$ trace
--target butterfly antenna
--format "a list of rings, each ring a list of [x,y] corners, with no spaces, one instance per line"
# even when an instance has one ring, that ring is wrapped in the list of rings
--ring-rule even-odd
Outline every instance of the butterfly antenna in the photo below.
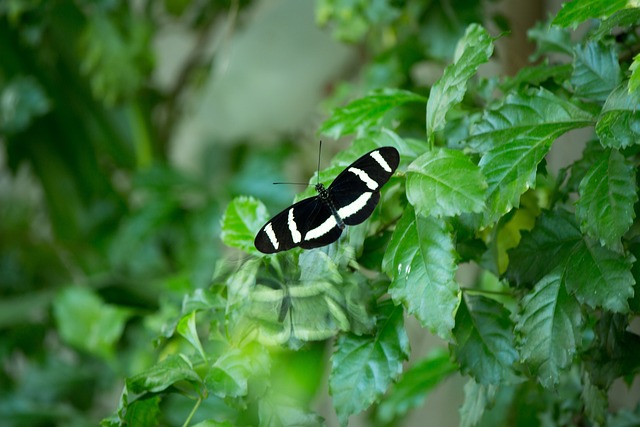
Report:
[[[319,153],[318,158],[317,175],[317,184],[319,184],[319,171],[320,167],[321,153],[322,142],[320,139],[319,144]]]

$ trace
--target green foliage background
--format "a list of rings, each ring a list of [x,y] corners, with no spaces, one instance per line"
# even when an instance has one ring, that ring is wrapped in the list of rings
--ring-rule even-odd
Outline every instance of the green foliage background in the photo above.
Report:
[[[251,143],[214,147],[220,161],[205,180],[183,175],[170,161],[168,143],[184,113],[184,98],[194,95],[215,57],[199,42],[169,87],[154,86],[152,39],[167,21],[182,22],[204,41],[219,21],[244,14],[249,2],[121,2],[9,0],[0,4],[0,136],[3,166],[0,190],[0,418],[9,426],[160,425],[321,425],[324,421],[313,402],[330,397],[339,424],[364,411],[370,425],[397,425],[449,377],[460,373],[468,380],[459,414],[461,425],[639,425],[640,407],[616,410],[608,404],[613,381],[633,382],[640,366],[640,338],[632,324],[640,310],[640,296],[635,289],[640,251],[636,223],[638,166],[640,9],[621,1],[581,0],[566,3],[556,15],[527,31],[536,48],[531,64],[512,76],[479,77],[478,69],[492,58],[497,37],[479,23],[489,21],[508,26],[500,16],[488,16],[480,1],[316,1],[316,20],[340,41],[358,44],[366,55],[355,81],[344,85],[326,105],[336,105],[318,133],[350,142],[318,176],[325,183],[361,154],[379,146],[395,146],[401,154],[401,167],[384,189],[380,206],[366,223],[349,229],[337,243],[321,249],[263,256],[252,245],[255,233],[281,201],[265,192],[263,201],[235,190],[258,178],[246,151],[262,154],[260,172],[277,170],[288,158],[306,157],[284,138],[280,149],[267,153]],[[556,174],[547,171],[546,156],[568,131],[591,128],[582,156]],[[404,321],[410,316],[444,345],[414,359]],[[427,88],[411,72],[424,62],[439,67],[438,78]],[[461,265],[473,265],[478,279],[462,287],[457,273]]]

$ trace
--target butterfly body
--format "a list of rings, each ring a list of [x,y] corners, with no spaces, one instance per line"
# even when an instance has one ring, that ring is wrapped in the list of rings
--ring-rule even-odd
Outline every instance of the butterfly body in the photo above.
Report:
[[[389,179],[399,164],[399,154],[394,147],[381,147],[362,156],[340,173],[327,189],[319,182],[315,187],[318,195],[303,200],[282,211],[265,224],[257,234],[254,243],[258,251],[269,254],[287,250],[299,246],[305,249],[310,249],[327,245],[338,239],[346,225],[356,225],[361,223],[371,215],[380,198],[380,189]]]

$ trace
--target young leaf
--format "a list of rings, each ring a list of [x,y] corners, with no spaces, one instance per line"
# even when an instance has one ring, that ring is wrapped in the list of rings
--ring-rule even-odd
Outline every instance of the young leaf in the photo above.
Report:
[[[596,124],[596,132],[601,141],[604,146],[618,149],[637,144],[640,139],[640,104],[637,100],[636,96],[631,95],[627,89],[627,84],[623,82],[608,97],[604,105],[599,118]]]
[[[570,259],[567,261],[564,274],[566,283],[567,291],[571,292],[581,302],[594,308],[601,307],[614,312],[625,313],[629,311],[628,298],[633,297],[635,281],[631,273],[633,256],[627,257],[601,246],[597,243],[584,239],[572,252]]]
[[[207,358],[199,338],[196,327],[196,311],[193,311],[188,314],[182,317],[179,322],[175,330],[188,341],[198,352],[205,361]]]
[[[602,243],[612,248],[618,248],[620,244],[620,238],[630,227],[635,216],[634,205],[638,201],[635,168],[616,150],[609,150],[602,153],[581,181],[579,189],[580,197],[576,205],[576,217],[580,220],[582,230]]]
[[[269,218],[265,206],[259,201],[251,197],[240,196],[233,199],[227,208],[223,216],[222,221],[221,239],[226,245],[238,248],[250,253],[260,254],[254,245],[255,234]]]
[[[467,373],[480,384],[495,384],[514,381],[516,377],[514,366],[518,359],[518,354],[514,346],[514,340],[512,332],[513,327],[509,318],[509,313],[499,302],[482,296],[464,295],[462,299],[456,315],[456,325],[453,331],[455,343],[450,345],[453,354],[460,365],[462,372]]]
[[[426,152],[409,165],[407,173],[407,182],[406,187],[407,197],[418,213],[424,216],[453,216],[469,212],[480,212],[484,206],[484,193],[487,185],[478,167],[461,151],[440,148]]]
[[[516,329],[519,339],[519,349],[522,360],[527,363],[542,385],[547,388],[558,383],[561,370],[569,366],[581,340],[581,332],[582,316],[580,307],[575,298],[567,293],[563,282],[561,269],[556,269],[536,284],[534,288],[522,301],[522,308],[519,314]]]
[[[426,124],[427,136],[431,142],[436,132],[445,128],[445,117],[448,111],[462,100],[467,88],[467,82],[477,71],[480,65],[487,62],[493,51],[492,38],[484,28],[476,24],[472,24],[467,29],[464,36],[458,43],[453,63],[446,68],[441,78],[433,85],[427,102],[426,117]]]
[[[488,225],[494,222],[502,215],[518,204],[521,194],[534,185],[537,165],[547,153],[552,143],[557,137],[570,130],[590,125],[592,120],[591,115],[565,100],[544,89],[510,95],[501,107],[487,113],[473,131],[468,143],[484,154],[479,164],[488,184],[486,206],[481,224]]]
[[[582,236],[574,217],[570,212],[561,209],[554,211],[546,211],[538,218],[534,227],[531,231],[523,232],[519,245],[509,252],[509,265],[506,273],[508,278],[521,285],[533,285],[539,281],[557,266],[564,263],[573,249],[581,241]]]
[[[436,348],[428,354],[426,358],[405,371],[388,396],[381,402],[376,412],[376,417],[379,422],[386,425],[407,413],[410,409],[421,405],[431,390],[435,388],[445,379],[457,370],[457,366],[451,362],[449,352],[443,348]]]
[[[181,355],[171,355],[149,369],[127,379],[126,384],[127,390],[131,393],[135,394],[150,393],[156,393],[164,390],[171,386],[175,383],[181,381],[186,381],[195,385],[200,385],[201,381],[200,378],[187,358]]]
[[[610,93],[621,82],[621,72],[617,52],[613,46],[607,46],[594,42],[589,42],[585,45],[580,45],[575,48],[574,66],[573,73],[571,77],[571,83],[575,89],[575,93],[577,96],[603,102],[605,101]]]
[[[383,260],[383,269],[393,280],[388,290],[395,302],[403,304],[409,313],[415,315],[422,324],[446,340],[452,339],[451,331],[454,325],[454,313],[458,303],[458,287],[454,279],[456,269],[455,254],[452,237],[444,220],[417,215],[412,207],[408,207],[396,227]]]
[[[378,330],[374,336],[357,336],[350,334],[344,334],[338,339],[335,350],[332,356],[332,369],[329,385],[337,415],[341,425],[346,425],[349,416],[360,412],[368,408],[371,404],[382,396],[390,385],[402,372],[402,361],[407,359],[409,352],[409,343],[404,327],[402,308],[388,305],[381,307],[381,316],[378,321]]]
[[[617,11],[629,6],[627,0],[574,0],[574,1],[563,4],[561,9],[556,16],[552,23],[563,27],[576,26],[581,23],[589,20],[593,18],[602,18],[610,16]]]
[[[410,102],[426,102],[425,98],[417,94],[408,91],[397,89],[386,88],[374,90],[364,97],[351,102],[347,106],[334,110],[331,117],[323,123],[319,131],[323,134],[333,138],[337,139],[345,135],[373,128],[387,111],[400,105]]]

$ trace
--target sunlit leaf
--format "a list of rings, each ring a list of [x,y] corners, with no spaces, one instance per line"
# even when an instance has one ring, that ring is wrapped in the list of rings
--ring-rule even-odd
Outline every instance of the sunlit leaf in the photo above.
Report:
[[[256,344],[250,344],[246,346],[238,348],[229,348],[213,363],[204,380],[209,390],[217,396],[223,398],[246,396],[248,392],[249,379],[256,379],[269,373],[270,361],[268,352],[262,347]]]
[[[512,326],[507,310],[497,301],[481,296],[465,295],[462,299],[456,315],[456,325],[453,331],[455,340],[450,346],[455,358],[460,365],[462,372],[467,373],[475,379],[479,384],[495,384],[515,381],[516,377],[514,366],[518,359],[518,355],[514,345]]]
[[[550,387],[558,383],[561,371],[568,367],[581,341],[581,332],[582,316],[580,308],[575,298],[567,293],[563,280],[560,269],[556,269],[536,284],[534,288],[522,301],[522,309],[518,316],[516,328],[518,336],[520,355],[544,387]]]
[[[620,244],[620,238],[630,227],[635,217],[634,206],[638,199],[637,193],[635,168],[616,150],[605,150],[591,167],[581,182],[579,187],[580,197],[576,205],[576,217],[580,220],[582,230],[611,248],[618,248]]]
[[[461,213],[478,212],[484,208],[484,194],[486,187],[486,182],[479,169],[462,151],[441,148],[428,151],[409,165],[407,172],[407,180],[406,187],[407,197],[418,213],[424,216],[455,216]]]
[[[432,141],[434,137],[434,133],[443,129],[445,125],[445,116],[450,109],[461,101],[466,91],[467,82],[477,71],[479,66],[487,61],[493,52],[492,38],[482,26],[473,23],[467,29],[464,36],[457,45],[453,63],[446,68],[441,78],[432,86],[427,105],[426,115],[427,137]]]
[[[200,378],[189,361],[184,356],[178,355],[171,355],[148,369],[127,379],[127,388],[130,393],[139,394],[160,392],[180,381],[186,381],[196,385],[201,383]]]
[[[596,132],[601,141],[604,146],[618,149],[637,144],[640,139],[640,104],[637,97],[629,93],[626,82],[614,89],[609,96],[606,101],[596,124]]]
[[[340,336],[336,344],[336,348],[332,356],[332,370],[329,382],[330,392],[333,397],[333,404],[341,424],[346,425],[349,416],[363,411],[382,396],[390,385],[402,372],[402,362],[407,359],[409,352],[409,343],[404,327],[402,308],[387,304],[382,308],[378,323],[378,330],[374,336],[358,336],[347,334]]]
[[[342,136],[361,131],[370,129],[376,126],[386,112],[393,108],[408,102],[426,102],[425,98],[417,94],[405,90],[385,88],[386,89],[375,90],[366,96],[351,102],[346,106],[335,110],[330,118],[321,126],[319,131],[323,134],[336,139]]]
[[[592,18],[600,18],[607,17],[620,10],[628,6],[628,0],[575,0],[563,4],[561,9],[553,20],[553,24],[564,27],[575,26]]]
[[[192,312],[181,318],[175,330],[188,341],[199,353],[204,360],[206,360],[206,356],[198,335],[196,327],[196,312],[192,310]]]
[[[278,394],[271,392],[259,401],[258,415],[260,420],[260,426],[269,427],[291,426],[308,427],[314,427],[323,425],[323,419],[316,414],[303,408],[301,402],[297,401],[289,396]]]
[[[396,227],[383,260],[383,269],[392,279],[389,291],[394,301],[401,303],[406,307],[408,312],[416,316],[422,325],[437,333],[442,339],[451,340],[451,330],[454,325],[454,315],[458,302],[458,287],[454,279],[456,268],[456,256],[451,235],[444,220],[417,215],[413,209],[408,207]]]

